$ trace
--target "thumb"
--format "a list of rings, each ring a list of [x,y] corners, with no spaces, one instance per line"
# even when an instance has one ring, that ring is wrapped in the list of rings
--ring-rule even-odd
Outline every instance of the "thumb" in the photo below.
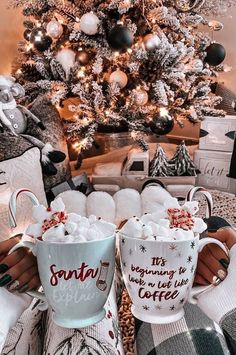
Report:
[[[225,244],[228,248],[230,250],[236,243],[236,232],[232,227],[228,227],[228,226],[220,229],[215,232],[208,232],[208,235],[220,241]]]

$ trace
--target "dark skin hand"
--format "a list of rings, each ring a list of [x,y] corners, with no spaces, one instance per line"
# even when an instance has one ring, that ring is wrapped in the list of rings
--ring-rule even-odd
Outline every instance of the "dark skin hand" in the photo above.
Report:
[[[36,257],[32,253],[32,252],[25,248],[18,249],[10,255],[8,254],[12,247],[20,242],[21,236],[16,236],[16,237],[0,242],[0,287],[8,286],[8,288],[17,284],[12,291],[20,290],[23,286],[24,291],[33,290],[38,288],[41,284],[38,273],[37,262]],[[13,285],[13,282],[17,280],[18,282]]]
[[[221,248],[213,244],[208,244],[199,255],[197,270],[195,279],[195,283],[199,285],[208,285],[213,282],[213,278],[216,276],[223,280],[227,275],[227,262],[229,265],[229,257],[225,254]],[[214,233],[208,233],[209,237],[215,238],[223,243],[230,250],[236,243],[236,231],[231,227],[226,227],[228,228],[223,228]]]

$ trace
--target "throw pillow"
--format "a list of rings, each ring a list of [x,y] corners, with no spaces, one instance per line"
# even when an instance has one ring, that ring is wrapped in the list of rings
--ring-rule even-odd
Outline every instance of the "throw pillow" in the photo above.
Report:
[[[40,202],[46,206],[47,204],[42,177],[40,158],[40,152],[38,148],[32,148],[16,158],[10,159],[0,162],[0,241],[18,233],[22,233],[29,223],[31,223],[31,212],[32,206],[31,202],[27,196],[20,196],[17,202],[17,219],[18,223],[17,227],[13,230],[10,229],[8,221],[8,205],[11,193],[20,188],[24,187],[29,189],[36,195]]]

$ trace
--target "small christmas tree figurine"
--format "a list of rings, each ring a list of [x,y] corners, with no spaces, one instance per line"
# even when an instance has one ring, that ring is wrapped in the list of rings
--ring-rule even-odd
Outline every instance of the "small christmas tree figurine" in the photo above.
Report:
[[[174,156],[169,162],[169,163],[172,167],[174,175],[179,176],[194,176],[199,172],[192,161],[189,153],[184,141],[183,140],[179,146],[177,146],[176,152]]]
[[[159,145],[158,144],[157,149],[155,155],[150,165],[150,176],[172,176],[174,175],[170,165],[168,161],[168,159],[163,148]]]

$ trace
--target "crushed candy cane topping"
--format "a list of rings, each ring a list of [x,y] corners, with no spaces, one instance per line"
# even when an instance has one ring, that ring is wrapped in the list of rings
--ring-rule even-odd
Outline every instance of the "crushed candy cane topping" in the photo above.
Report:
[[[43,205],[35,206],[33,208],[33,217],[36,223],[29,225],[25,234],[35,238],[41,238],[45,241],[50,242],[69,243],[73,243],[104,239],[110,237],[115,234],[116,227],[115,225],[104,221],[102,219],[92,215],[88,218],[80,216],[75,213],[66,213],[64,203],[60,197],[52,202],[49,208],[44,207]]]
[[[173,208],[169,208],[167,211],[170,222],[170,228],[181,228],[184,230],[192,230],[194,226],[194,219],[191,213],[183,209]]]

